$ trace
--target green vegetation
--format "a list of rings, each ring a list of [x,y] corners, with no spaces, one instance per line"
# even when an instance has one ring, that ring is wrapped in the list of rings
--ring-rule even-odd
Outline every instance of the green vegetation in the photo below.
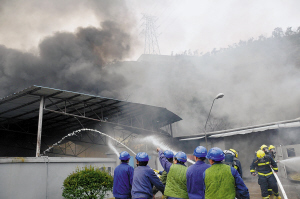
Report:
[[[64,181],[63,186],[63,190],[62,197],[69,199],[99,199],[97,198],[103,199],[107,193],[107,192],[112,191],[113,183],[113,178],[110,174],[106,168],[96,168],[92,166],[86,166],[81,169],[77,168],[75,172],[71,173]]]

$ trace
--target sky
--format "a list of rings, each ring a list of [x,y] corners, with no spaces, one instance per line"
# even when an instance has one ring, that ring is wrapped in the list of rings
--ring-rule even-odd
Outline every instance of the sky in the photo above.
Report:
[[[142,17],[142,13],[158,17],[155,22],[161,54],[170,55],[173,50],[174,54],[183,52],[190,49],[193,51],[205,52],[210,51],[214,48],[224,48],[240,41],[258,37],[259,35],[270,36],[275,27],[281,27],[285,30],[288,26],[296,29],[299,25],[300,12],[298,10],[300,2],[297,0],[267,0],[263,1],[255,0],[244,0],[246,1],[233,0],[221,1],[223,0],[207,1],[191,0],[187,1],[177,0],[151,0],[99,1],[101,6],[93,1],[65,0],[67,1],[49,0],[42,1],[32,0],[25,1],[7,0],[0,0],[0,44],[4,45],[8,48],[11,48],[33,53],[38,54],[38,45],[45,37],[53,35],[56,32],[61,32],[65,31],[72,32],[76,31],[78,27],[86,27],[90,26],[99,27],[101,21],[111,19],[121,21],[126,20],[130,21],[131,33],[137,41],[133,54],[125,59],[130,60],[136,60],[143,52],[144,38],[142,33],[144,28]],[[115,9],[104,9],[106,8],[117,8]]]
[[[38,85],[113,98],[163,107],[181,116],[186,123],[185,127],[195,126],[193,132],[197,132],[203,127],[212,99],[220,92],[224,92],[226,97],[215,104],[213,115],[224,118],[237,126],[258,124],[295,118],[299,116],[298,110],[293,107],[299,107],[299,70],[295,64],[287,62],[290,55],[279,46],[272,46],[272,50],[261,48],[259,56],[254,53],[246,51],[234,52],[228,57],[225,52],[215,56],[205,57],[194,62],[181,56],[183,59],[173,63],[154,62],[148,65],[140,62],[115,62],[120,61],[137,60],[144,51],[144,38],[143,33],[144,25],[143,14],[156,17],[155,24],[161,55],[180,54],[187,50],[206,53],[214,49],[225,48],[241,40],[256,39],[261,35],[269,38],[276,27],[286,28],[291,27],[295,30],[300,26],[298,9],[300,2],[295,0],[280,1],[234,0],[221,1],[145,0],[63,0],[28,0],[24,1],[10,0],[0,0],[0,96],[2,97],[33,85]],[[107,67],[114,64],[115,67]]]

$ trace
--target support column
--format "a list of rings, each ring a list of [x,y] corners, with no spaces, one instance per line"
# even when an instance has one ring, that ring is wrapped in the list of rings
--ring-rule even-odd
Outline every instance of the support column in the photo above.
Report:
[[[44,103],[44,97],[42,96],[41,98],[39,110],[39,114],[38,127],[37,138],[36,153],[36,157],[39,157],[40,155],[41,140],[42,128],[43,115]]]
[[[173,135],[172,124],[170,124],[170,130],[171,136],[173,139]]]

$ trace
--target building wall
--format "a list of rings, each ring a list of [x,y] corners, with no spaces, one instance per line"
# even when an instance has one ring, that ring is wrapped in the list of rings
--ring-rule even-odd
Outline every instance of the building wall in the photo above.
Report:
[[[0,158],[0,174],[1,178],[0,195],[0,199],[47,199],[62,199],[62,187],[64,179],[78,167],[82,167],[91,165],[97,167],[103,167],[110,168],[112,172],[116,166],[116,159],[108,158],[77,158],[55,157],[45,158],[41,157],[39,158]],[[111,192],[109,197],[112,197]]]

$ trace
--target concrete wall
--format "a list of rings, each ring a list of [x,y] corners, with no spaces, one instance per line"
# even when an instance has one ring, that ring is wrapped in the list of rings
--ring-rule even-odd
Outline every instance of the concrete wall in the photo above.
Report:
[[[37,158],[0,158],[0,179],[1,183],[0,190],[0,198],[7,199],[62,199],[62,187],[64,179],[78,167],[80,168],[86,165],[91,165],[97,167],[110,167],[112,172],[116,166],[116,159],[112,158],[77,158],[55,157],[41,157]],[[112,197],[111,193],[109,197]]]

